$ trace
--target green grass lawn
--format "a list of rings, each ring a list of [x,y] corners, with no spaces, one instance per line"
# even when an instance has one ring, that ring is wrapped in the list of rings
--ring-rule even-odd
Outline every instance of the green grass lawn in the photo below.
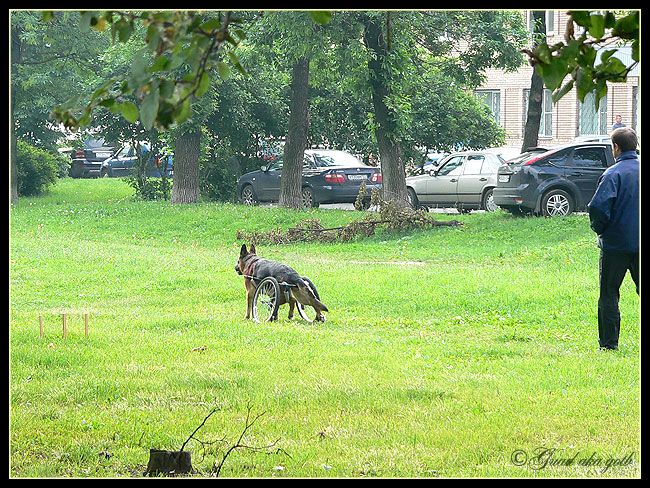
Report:
[[[621,338],[618,352],[599,352],[597,338],[598,250],[586,214],[554,219],[513,217],[504,212],[435,216],[464,222],[461,228],[442,227],[406,234],[381,234],[351,243],[258,245],[258,255],[287,263],[314,281],[329,311],[325,325],[287,319],[287,306],[281,308],[279,322],[264,325],[246,321],[244,281],[234,270],[240,246],[235,232],[284,228],[305,218],[319,218],[325,226],[341,225],[363,215],[357,212],[317,209],[302,212],[207,202],[189,205],[133,201],[131,188],[120,179],[61,180],[46,197],[21,199],[10,211],[10,476],[15,477],[132,477],[144,473],[151,448],[177,450],[214,407],[218,410],[188,444],[197,476],[209,476],[214,463],[242,432],[247,412],[263,414],[245,435],[244,444],[272,449],[233,451],[220,472],[225,477],[640,477],[640,300],[628,275],[621,290]],[[531,461],[520,467],[513,462],[513,452],[523,450]],[[538,448],[556,449],[537,460],[550,460],[544,467],[534,461]],[[61,314],[68,313],[68,339],[62,339]],[[82,313],[90,313],[89,338],[85,339]],[[39,339],[39,314],[44,318],[45,338]],[[605,463],[628,456],[623,467]]]

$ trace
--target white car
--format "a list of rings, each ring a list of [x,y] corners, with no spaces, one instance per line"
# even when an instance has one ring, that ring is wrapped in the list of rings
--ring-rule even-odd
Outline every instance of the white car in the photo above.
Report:
[[[474,209],[481,209],[494,212],[498,207],[494,204],[492,193],[497,184],[497,170],[505,161],[499,154],[486,149],[482,151],[469,151],[455,152],[444,158],[436,168],[425,174],[406,178],[409,203],[413,208],[430,207],[456,207],[459,211],[464,212]]]

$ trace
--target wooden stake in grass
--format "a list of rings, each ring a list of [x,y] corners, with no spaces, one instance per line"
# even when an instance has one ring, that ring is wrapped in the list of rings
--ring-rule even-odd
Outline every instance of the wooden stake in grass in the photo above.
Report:
[[[67,337],[67,314],[63,313],[65,314],[62,314],[63,330],[63,338],[66,339]]]

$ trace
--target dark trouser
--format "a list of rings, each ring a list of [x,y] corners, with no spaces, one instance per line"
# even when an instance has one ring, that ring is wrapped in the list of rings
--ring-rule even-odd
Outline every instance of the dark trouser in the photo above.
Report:
[[[601,249],[599,268],[600,292],[598,304],[599,347],[617,348],[620,329],[619,290],[628,269],[636,286],[637,295],[639,293],[639,254],[622,252],[606,251]]]

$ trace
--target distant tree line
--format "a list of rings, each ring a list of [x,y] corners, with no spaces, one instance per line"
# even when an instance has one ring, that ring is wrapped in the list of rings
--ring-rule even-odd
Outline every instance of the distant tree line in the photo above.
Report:
[[[304,148],[317,145],[333,147],[359,154],[379,154],[386,197],[397,202],[405,201],[405,162],[423,158],[427,150],[449,151],[459,147],[479,148],[503,144],[504,133],[472,91],[482,82],[485,69],[492,67],[514,71],[526,61],[521,51],[529,44],[529,36],[519,11],[241,11],[235,12],[149,11],[39,12],[19,11],[11,13],[11,68],[12,150],[17,139],[54,151],[62,125],[83,136],[92,128],[108,141],[162,140],[175,151],[172,202],[196,202],[200,195],[216,199],[233,199],[235,179],[243,172],[259,166],[261,153],[270,141],[283,141],[284,173],[280,204],[291,208],[299,205],[299,182]],[[544,60],[539,47],[533,51],[539,64]],[[619,24],[617,33],[627,32]]]

